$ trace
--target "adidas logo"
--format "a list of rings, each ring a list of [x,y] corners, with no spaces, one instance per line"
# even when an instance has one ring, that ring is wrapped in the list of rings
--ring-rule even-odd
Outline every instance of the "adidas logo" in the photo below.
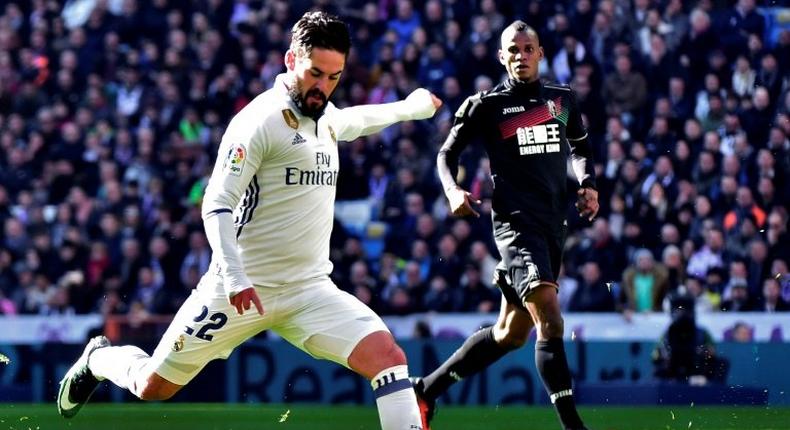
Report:
[[[295,145],[304,143],[307,141],[298,133],[297,132],[292,142],[292,145]]]

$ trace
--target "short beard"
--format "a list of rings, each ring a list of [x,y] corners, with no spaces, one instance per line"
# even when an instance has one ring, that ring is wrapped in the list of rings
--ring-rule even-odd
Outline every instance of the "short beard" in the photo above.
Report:
[[[327,99],[321,91],[316,88],[310,90],[303,96],[301,95],[302,91],[302,85],[297,76],[294,76],[289,86],[288,91],[289,95],[303,115],[316,119],[323,113],[328,103]],[[315,95],[321,98],[323,103],[318,107],[312,107],[307,104],[307,100],[311,95]]]

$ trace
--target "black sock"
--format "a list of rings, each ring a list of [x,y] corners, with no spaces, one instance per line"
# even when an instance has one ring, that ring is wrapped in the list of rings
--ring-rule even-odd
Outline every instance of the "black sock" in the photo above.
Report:
[[[459,380],[474,374],[501,358],[510,350],[499,345],[493,338],[492,326],[478,331],[468,338],[461,347],[436,370],[423,378],[424,388],[424,396],[431,400],[438,398],[453,384]]]
[[[547,340],[540,340],[536,342],[535,353],[536,366],[544,383],[545,387],[553,402],[556,411],[562,424],[565,429],[583,429],[584,425],[576,409],[572,394],[572,381],[565,354],[563,340],[559,338],[552,338]]]

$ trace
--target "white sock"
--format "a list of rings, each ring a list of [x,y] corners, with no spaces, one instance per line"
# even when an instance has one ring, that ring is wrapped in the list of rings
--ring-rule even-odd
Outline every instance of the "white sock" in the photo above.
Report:
[[[408,367],[403,364],[385,369],[375,376],[371,382],[379,414],[382,430],[422,430],[420,415],[415,394],[408,376]]]
[[[108,379],[118,386],[128,390],[139,398],[140,396],[136,381],[151,357],[137,346],[128,345],[128,346],[111,347],[101,348],[94,351],[90,356],[88,365],[91,371],[97,379],[101,380]]]

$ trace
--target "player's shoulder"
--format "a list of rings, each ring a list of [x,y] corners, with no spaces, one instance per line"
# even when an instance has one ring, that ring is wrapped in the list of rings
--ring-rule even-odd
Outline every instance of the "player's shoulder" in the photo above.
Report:
[[[267,122],[277,119],[279,114],[286,109],[290,109],[289,99],[280,92],[270,89],[260,94],[251,101],[245,108],[247,114],[255,116],[261,121]]]
[[[460,106],[454,115],[458,118],[471,117],[477,109],[482,103],[482,100],[486,92],[478,92],[469,96],[468,96]]]
[[[574,93],[572,89],[569,85],[552,82],[543,82],[542,86],[544,94],[551,96],[570,96],[572,97]]]
[[[570,86],[566,84],[564,84],[553,82],[543,82],[543,87],[547,90],[560,91],[567,92],[571,92],[572,90]]]
[[[500,82],[500,83],[493,87],[487,90],[478,93],[480,97],[481,101],[487,101],[489,102],[499,97],[507,97],[509,94],[508,88],[504,82]]]
[[[233,118],[229,127],[249,129],[268,129],[280,127],[287,127],[289,122],[296,122],[296,115],[293,111],[285,98],[275,92],[268,90],[258,95],[238,112]]]

